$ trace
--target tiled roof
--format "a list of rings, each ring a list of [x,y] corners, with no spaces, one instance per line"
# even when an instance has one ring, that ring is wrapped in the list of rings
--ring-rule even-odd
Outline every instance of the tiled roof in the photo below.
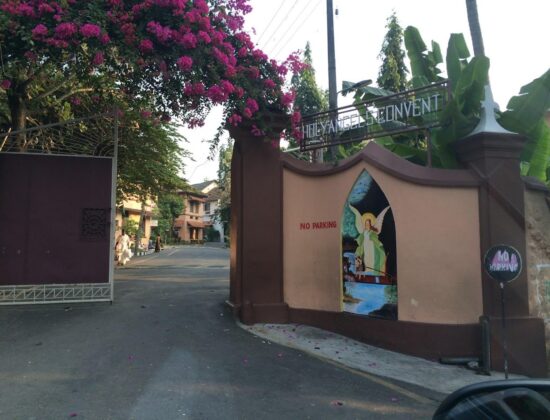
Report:
[[[210,180],[208,181],[204,181],[200,183],[190,185],[192,187],[198,191],[201,191],[212,183],[213,183],[217,182],[214,180]]]
[[[213,189],[208,193],[206,200],[208,202],[216,201],[220,199],[222,190],[218,187],[217,187]]]

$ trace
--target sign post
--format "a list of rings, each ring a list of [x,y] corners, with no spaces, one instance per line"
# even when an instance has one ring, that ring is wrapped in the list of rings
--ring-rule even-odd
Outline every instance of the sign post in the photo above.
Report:
[[[499,282],[501,294],[502,340],[504,363],[504,367],[505,379],[508,379],[508,362],[506,332],[505,301],[505,285],[518,277],[522,269],[522,261],[520,253],[513,247],[506,245],[497,245],[490,248],[485,255],[484,262],[484,266],[487,273],[491,278]]]

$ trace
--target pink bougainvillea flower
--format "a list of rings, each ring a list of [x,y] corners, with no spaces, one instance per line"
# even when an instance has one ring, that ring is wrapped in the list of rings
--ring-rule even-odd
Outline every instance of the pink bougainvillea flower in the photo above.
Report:
[[[140,114],[142,118],[150,118],[152,115],[151,111],[146,110],[142,110]]]
[[[36,61],[38,58],[37,54],[32,51],[28,51],[24,53],[25,58],[32,62],[36,62]]]
[[[99,38],[100,42],[104,45],[108,44],[110,42],[110,38],[108,34],[104,33],[105,34],[101,34]]]
[[[154,46],[152,41],[148,39],[145,39],[141,41],[139,46],[139,50],[144,54],[152,53],[154,50]]]
[[[55,11],[55,10],[50,4],[46,3],[41,3],[40,5],[39,3],[38,10],[40,15],[47,13],[54,13]]]
[[[103,52],[99,51],[94,55],[94,57],[91,63],[95,66],[98,66],[104,63],[104,56]]]
[[[242,118],[241,116],[237,114],[233,114],[227,120],[230,125],[237,126],[242,122]]]
[[[255,79],[259,78],[260,74],[260,70],[256,67],[252,67],[248,68],[248,70],[249,73],[251,78]]]
[[[182,56],[177,60],[177,64],[180,70],[184,71],[188,71],[192,68],[193,62],[192,58],[188,56]]]
[[[276,87],[276,83],[271,79],[268,79],[264,81],[264,84],[267,89],[268,88],[272,89]]]
[[[253,113],[258,111],[260,109],[256,100],[251,98],[248,98],[246,101],[246,107],[250,109]]]
[[[8,90],[11,86],[11,81],[7,79],[5,79],[0,82],[0,87],[4,89],[4,90]]]
[[[33,18],[35,17],[35,12],[32,6],[26,3],[21,3],[17,6],[16,13],[17,15]]]
[[[206,14],[209,12],[209,7],[206,1],[204,0],[194,0],[193,3],[193,4],[195,8],[199,13]]]
[[[198,33],[197,37],[198,39],[206,44],[207,44],[211,43],[211,39],[207,32],[200,30]]]
[[[46,26],[42,24],[39,24],[35,26],[31,32],[33,39],[39,39],[46,36],[48,34],[48,30]]]
[[[80,29],[80,32],[82,36],[89,38],[95,37],[96,38],[100,37],[101,33],[101,28],[97,25],[89,23],[85,23],[87,24],[82,25]]]
[[[252,117],[253,113],[251,109],[249,108],[244,108],[243,112],[242,112],[245,117],[249,119]]]
[[[255,136],[260,137],[265,135],[265,132],[257,127],[256,125],[252,125],[251,133]]]
[[[239,86],[235,88],[235,96],[239,99],[243,97],[245,92],[243,88]]]
[[[284,93],[281,97],[281,102],[283,106],[288,107],[294,101],[295,97],[295,93],[291,91],[292,92]]]
[[[226,78],[232,78],[236,76],[237,72],[236,68],[235,67],[231,65],[227,65],[225,68],[225,72],[224,74]]]
[[[197,39],[196,36],[191,33],[188,33],[182,36],[180,41],[183,46],[188,49],[192,49],[196,47],[197,43]]]
[[[235,90],[235,88],[233,84],[227,80],[223,80],[221,81],[220,81],[219,85],[223,91],[227,94],[230,94],[234,92]]]
[[[222,89],[222,88],[217,85],[215,85],[211,87],[206,91],[206,96],[211,99],[214,103],[222,103],[226,100],[228,96],[227,95]]]
[[[150,21],[147,25],[147,31],[155,35],[160,43],[166,43],[172,39],[172,30],[168,27],[163,26],[159,23],[154,21]]]
[[[76,24],[69,22],[63,22],[58,25],[55,29],[55,36],[61,39],[68,39],[75,35],[77,32],[77,28]]]

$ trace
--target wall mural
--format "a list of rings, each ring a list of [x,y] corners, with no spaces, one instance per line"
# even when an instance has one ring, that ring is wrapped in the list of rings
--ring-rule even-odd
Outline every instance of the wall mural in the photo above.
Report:
[[[342,257],[343,310],[347,312],[390,319],[397,319],[397,286],[395,225],[392,210],[386,197],[380,188],[367,171],[363,171],[353,186],[345,204],[342,219]]]

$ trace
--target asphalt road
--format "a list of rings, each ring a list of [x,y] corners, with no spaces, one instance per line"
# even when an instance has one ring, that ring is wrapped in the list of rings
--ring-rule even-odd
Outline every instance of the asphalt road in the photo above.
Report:
[[[367,377],[292,349],[279,346],[252,335],[238,326],[224,302],[228,295],[229,250],[204,247],[178,247],[135,259],[127,266],[116,270],[115,303],[0,307],[0,419],[312,419],[429,418],[438,404],[434,395],[423,389],[382,379],[373,381]],[[410,392],[399,393],[400,386]]]

